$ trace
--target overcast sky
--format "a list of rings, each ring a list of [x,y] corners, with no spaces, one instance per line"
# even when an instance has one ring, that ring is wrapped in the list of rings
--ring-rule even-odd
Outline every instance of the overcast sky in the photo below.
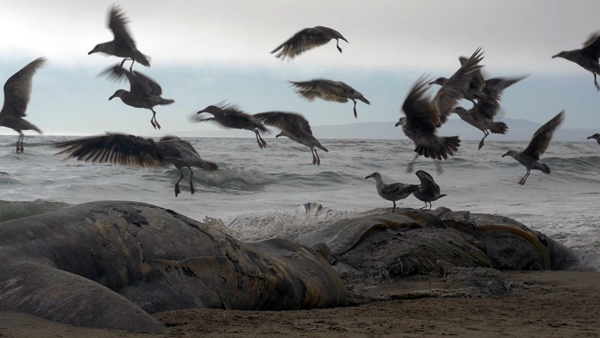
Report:
[[[543,123],[563,109],[567,109],[566,128],[600,128],[600,95],[594,87],[592,74],[573,63],[550,57],[560,51],[580,48],[591,33],[600,29],[600,1],[509,1],[355,1],[351,0],[311,1],[259,0],[231,1],[119,1],[130,20],[128,27],[141,51],[152,58],[151,69],[137,64],[133,67],[154,79],[163,86],[163,97],[175,99],[175,105],[155,107],[163,133],[217,129],[214,125],[195,125],[188,122],[189,115],[209,105],[225,100],[235,102],[248,113],[276,110],[300,112],[314,125],[398,120],[401,105],[411,85],[422,74],[447,77],[459,67],[458,56],[471,54],[480,45],[486,54],[483,63],[489,76],[513,76],[529,74],[528,78],[505,91],[502,107],[507,117]],[[92,134],[115,131],[144,135],[155,132],[150,124],[151,111],[126,106],[118,99],[107,101],[116,89],[129,87],[127,83],[115,83],[96,75],[104,69],[117,63],[120,59],[99,54],[87,55],[95,44],[112,40],[112,35],[107,26],[107,16],[111,1],[22,1],[1,1],[0,28],[4,33],[0,43],[0,82],[4,81],[27,63],[40,56],[48,57],[48,64],[34,76],[32,97],[27,119],[49,134]],[[373,105],[358,104],[358,120],[353,118],[352,105],[320,101],[309,102],[297,96],[287,82],[313,79],[326,78],[345,82],[364,94]],[[269,52],[300,29],[320,25],[337,29],[350,43],[340,42],[342,54],[335,49],[335,41],[307,52],[289,62],[276,59]],[[15,133],[3,127],[1,133]]]

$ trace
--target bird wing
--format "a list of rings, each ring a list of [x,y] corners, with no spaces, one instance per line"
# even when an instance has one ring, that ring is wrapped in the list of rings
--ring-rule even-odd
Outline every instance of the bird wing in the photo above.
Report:
[[[486,84],[481,69],[477,69],[474,73],[473,77],[470,83],[469,87],[472,88],[480,90],[483,89]],[[465,64],[469,59],[469,58],[462,56],[459,59],[461,66]]]
[[[45,60],[44,58],[38,58],[27,65],[9,78],[4,85],[4,105],[0,114],[9,114],[15,117],[26,117],[26,109],[29,102],[32,88],[32,78],[38,68],[44,64]]]
[[[493,120],[496,115],[500,109],[500,104],[498,100],[492,98],[487,97],[477,100],[476,104],[473,106],[472,111],[476,114],[482,117]]]
[[[215,116],[220,114],[223,118],[231,120],[231,121],[234,126],[244,126],[240,128],[255,128],[263,132],[268,132],[267,128],[264,127],[263,123],[251,115],[244,112],[236,105],[230,104],[228,105],[222,106],[220,111],[210,113]]]
[[[340,84],[342,83],[329,80],[319,79],[303,82],[290,82],[293,86],[297,88],[296,92],[308,100],[312,100],[317,97],[327,101],[331,101],[344,103],[348,101],[344,88]]]
[[[494,99],[500,100],[503,90],[527,77],[528,76],[519,76],[521,77],[503,78],[495,78],[489,79],[485,81],[485,87],[484,91],[485,95]]]
[[[552,138],[554,132],[557,128],[564,120],[565,110],[562,110],[561,112],[545,124],[538,129],[533,136],[528,146],[521,154],[539,160],[539,156],[543,154],[547,148]]]
[[[294,113],[276,112],[267,112],[263,113],[260,113],[252,115],[257,119],[268,125],[274,126],[282,130],[293,132],[297,130],[300,130],[311,135],[312,133],[309,122],[302,116],[298,114]]]
[[[439,122],[439,115],[437,109],[432,109],[429,98],[423,96],[429,87],[427,78],[421,77],[416,81],[403,104],[402,109],[406,116],[407,121],[406,123],[408,128],[423,130],[432,133],[435,131],[436,126]]]
[[[298,32],[271,52],[273,54],[283,48],[283,50],[275,57],[286,57],[293,58],[298,55],[313,48],[323,45],[330,41],[332,37],[328,32],[320,27],[315,27],[313,28],[306,28]]]
[[[588,39],[584,44],[582,51],[593,56],[594,58],[599,59],[600,57],[600,31],[594,33],[592,33]]]
[[[403,184],[401,183],[393,183],[384,187],[381,191],[384,194],[391,194],[397,192],[399,192],[403,186]]]
[[[422,188],[421,190],[426,190],[434,192],[435,194],[439,194],[440,190],[439,186],[435,183],[431,175],[424,171],[420,170],[416,172],[416,174],[420,180]]]
[[[452,76],[440,89],[432,101],[432,104],[436,104],[438,108],[440,117],[440,122],[444,123],[447,117],[451,114],[452,110],[459,100],[463,98],[468,89],[475,72],[482,68],[478,63],[484,58],[481,54],[481,48],[478,48],[472,55]]]
[[[117,6],[113,6],[109,14],[109,27],[112,31],[114,36],[114,42],[118,45],[124,45],[136,48],[136,44],[127,30],[126,25],[128,21],[125,14],[121,8]]]
[[[55,143],[53,147],[65,149],[56,154],[69,154],[67,158],[75,158],[80,161],[103,163],[108,162],[121,165],[135,165],[145,167],[154,167],[161,166],[163,159],[155,142],[151,139],[147,139],[132,135],[118,134],[108,134],[104,136],[87,137]]]
[[[139,85],[141,90],[147,94],[162,96],[162,88],[157,82],[141,73],[142,72],[134,71],[133,72]],[[133,82],[131,90],[133,93],[138,89],[133,87]]]

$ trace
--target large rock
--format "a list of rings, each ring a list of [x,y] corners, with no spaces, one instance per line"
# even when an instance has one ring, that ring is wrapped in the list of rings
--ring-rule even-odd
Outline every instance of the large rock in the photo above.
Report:
[[[275,239],[251,244],[242,243],[220,231],[171,211],[146,204],[131,202],[95,202],[41,215],[0,223],[0,311],[18,311],[73,325],[140,331],[163,332],[164,328],[147,313],[196,307],[253,310],[284,310],[347,305],[347,294],[343,282],[322,255],[300,244],[286,240]]]
[[[510,269],[519,270],[563,269],[577,262],[574,253],[562,245],[512,219],[502,216],[453,211],[443,208],[439,208],[433,211],[406,209],[398,209],[394,214],[387,211],[373,211],[366,216],[339,221],[328,226],[297,236],[295,240],[308,246],[323,242],[330,248],[332,264],[348,285],[359,284],[375,284],[417,274],[435,274],[439,272],[438,260],[445,261],[455,267],[479,267],[506,270]]]

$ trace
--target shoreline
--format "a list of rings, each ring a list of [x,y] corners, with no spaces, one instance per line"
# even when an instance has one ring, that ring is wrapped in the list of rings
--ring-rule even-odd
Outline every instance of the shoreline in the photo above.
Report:
[[[21,313],[11,312],[0,312],[0,335],[14,337],[138,337],[178,337],[184,335],[188,337],[240,337],[255,336],[320,337],[341,335],[345,337],[392,336],[414,337],[451,335],[465,337],[554,337],[579,336],[600,337],[600,276],[600,272],[580,271],[508,271],[502,272],[508,281],[522,283],[527,286],[499,296],[476,298],[427,298],[375,301],[358,306],[292,311],[250,311],[207,309],[188,309],[157,313],[151,315],[168,328],[166,335],[77,327],[53,322]],[[423,278],[381,284],[371,293],[404,293],[410,291],[443,287],[445,282],[442,278],[419,276]]]

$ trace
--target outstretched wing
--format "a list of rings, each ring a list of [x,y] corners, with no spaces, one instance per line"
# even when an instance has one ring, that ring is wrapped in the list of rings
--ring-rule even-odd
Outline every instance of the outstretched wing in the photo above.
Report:
[[[129,33],[126,28],[128,21],[121,7],[113,6],[110,11],[109,16],[109,27],[112,31],[114,36],[114,41],[117,45],[134,47],[134,50],[136,46],[134,41]]]
[[[538,129],[533,136],[528,146],[522,153],[522,154],[530,157],[536,159],[534,160],[539,160],[539,156],[543,154],[547,148],[552,138],[554,132],[557,128],[564,120],[565,110],[562,110],[561,112],[545,124]]]
[[[424,96],[429,87],[427,77],[421,77],[416,81],[403,104],[402,109],[406,116],[407,121],[406,123],[408,128],[424,131],[430,133],[434,132],[439,121],[439,114],[437,109],[432,109],[430,102],[429,97]]]
[[[423,190],[430,191],[435,193],[436,195],[440,193],[440,189],[439,187],[434,181],[431,175],[423,170],[418,170],[416,174],[420,180],[422,188],[420,189]]]
[[[4,86],[4,105],[0,114],[9,115],[15,117],[25,117],[27,106],[29,102],[32,88],[32,78],[38,68],[44,64],[45,60],[44,58],[38,58],[21,69],[7,80]]]
[[[154,167],[161,166],[163,159],[155,142],[151,139],[147,139],[132,135],[118,134],[108,134],[104,136],[87,137],[55,143],[53,147],[65,149],[56,154],[69,154],[67,158],[75,158],[80,161],[104,163],[108,162],[120,165],[135,165],[145,167]]]
[[[317,97],[327,101],[331,101],[343,103],[348,101],[346,93],[343,87],[339,82],[321,79],[310,80],[312,81],[298,82],[289,81],[293,86],[297,88],[296,92],[308,100],[312,100]]]
[[[272,54],[282,49],[275,57],[284,59],[287,57],[291,59],[298,55],[302,54],[304,52],[327,43],[335,36],[335,33],[340,34],[336,31],[326,27],[315,27],[311,28],[306,28],[296,33],[289,39],[273,50],[271,53]]]
[[[599,59],[600,57],[600,31],[594,33],[592,33],[588,39],[584,44],[584,46],[582,49],[583,52],[593,56],[594,58]]]

